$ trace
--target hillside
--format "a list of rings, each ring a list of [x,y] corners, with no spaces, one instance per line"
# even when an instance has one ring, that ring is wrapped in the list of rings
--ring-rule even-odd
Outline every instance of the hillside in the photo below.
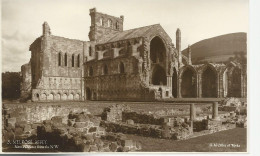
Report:
[[[191,45],[191,49],[192,53],[191,55],[193,64],[204,62],[223,62],[227,61],[230,57],[234,56],[235,51],[236,52],[242,52],[246,54],[247,52],[247,34],[245,33],[231,33],[233,34],[228,34],[215,37],[203,40]],[[182,51],[183,54],[187,56],[187,48]]]

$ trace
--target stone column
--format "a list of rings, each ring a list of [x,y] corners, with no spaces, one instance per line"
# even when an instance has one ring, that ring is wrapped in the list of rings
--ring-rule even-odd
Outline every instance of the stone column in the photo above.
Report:
[[[197,80],[197,97],[200,98],[202,97],[202,73],[198,73]]]
[[[171,81],[172,77],[171,76],[167,76],[167,86],[170,87],[172,86]]]
[[[190,125],[191,129],[190,127],[191,133],[193,133],[193,123],[196,117],[196,109],[194,103],[190,104]]]
[[[190,120],[193,121],[195,120],[196,116],[196,109],[194,103],[190,104]]]
[[[225,81],[223,78],[223,76],[224,72],[223,74],[219,73],[218,76],[218,81],[217,79],[218,83],[218,98],[220,98],[224,97],[224,92],[223,83],[224,85],[223,81]]]
[[[218,116],[218,102],[213,102],[212,113],[212,119],[216,120],[219,119]]]
[[[177,90],[177,96],[178,98],[182,98],[181,91],[181,87],[182,79],[180,78],[178,79]]]

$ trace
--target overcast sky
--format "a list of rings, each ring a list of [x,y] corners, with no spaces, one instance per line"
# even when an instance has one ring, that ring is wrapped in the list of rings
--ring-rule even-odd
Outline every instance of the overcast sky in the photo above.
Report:
[[[192,44],[204,39],[229,33],[240,32],[248,32],[248,0],[127,0],[39,0],[2,0],[2,71],[20,71],[20,66],[28,62],[30,58],[29,46],[34,40],[42,34],[42,25],[44,21],[47,21],[51,29],[52,35],[67,37],[65,38],[77,39],[85,41],[89,40],[88,35],[90,23],[89,9],[95,7],[97,11],[116,16],[124,15],[124,30],[160,23],[172,39],[175,45],[175,33],[177,28],[180,28],[182,33],[182,49],[186,48],[188,44]]]

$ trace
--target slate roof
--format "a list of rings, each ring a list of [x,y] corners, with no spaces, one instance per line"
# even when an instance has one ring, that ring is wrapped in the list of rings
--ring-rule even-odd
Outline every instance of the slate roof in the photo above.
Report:
[[[156,25],[151,25],[137,28],[123,31],[122,32],[110,33],[109,34],[104,36],[102,40],[99,42],[98,43],[98,44],[102,44],[112,42],[121,41],[119,40],[124,40],[128,39],[142,37],[146,35],[144,34],[147,34],[151,29],[160,27],[161,28],[160,24],[154,24]]]

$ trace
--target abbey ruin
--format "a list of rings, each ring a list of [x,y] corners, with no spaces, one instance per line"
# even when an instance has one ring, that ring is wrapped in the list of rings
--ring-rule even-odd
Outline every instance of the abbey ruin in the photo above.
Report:
[[[237,57],[225,63],[215,63],[193,64],[191,56],[192,50],[189,46],[187,55],[182,54],[181,47],[181,30],[177,28],[176,35],[176,44],[174,44],[171,38],[164,30],[160,24],[153,25],[127,30],[123,30],[124,16],[116,17],[98,12],[94,8],[90,10],[91,23],[89,35],[90,41],[81,41],[52,35],[51,30],[47,22],[43,22],[43,34],[30,45],[31,57],[30,62],[21,67],[23,78],[23,82],[21,86],[22,98],[34,101],[75,101],[98,100],[150,101],[163,99],[186,98],[213,98],[236,97],[246,97],[247,65]]]

